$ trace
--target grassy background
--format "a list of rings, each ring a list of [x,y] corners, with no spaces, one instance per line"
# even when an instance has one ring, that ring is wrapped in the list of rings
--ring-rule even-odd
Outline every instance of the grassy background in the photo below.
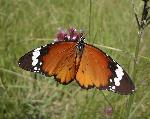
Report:
[[[150,119],[150,59],[149,61],[150,53],[149,45],[150,35],[150,28],[147,28],[144,33],[144,37],[140,44],[139,56],[136,69],[136,75],[135,79],[136,91],[134,94],[133,102],[129,102],[130,95],[126,96],[119,95],[108,91],[100,91],[96,89],[88,90],[83,90],[74,82],[66,86],[58,85],[52,78],[48,78],[37,74],[37,80],[34,80],[34,74],[20,69],[17,64],[17,60],[25,53],[32,49],[51,42],[55,36],[58,28],[67,28],[71,26],[75,26],[79,29],[83,29],[86,33],[87,43],[93,43],[97,46],[107,46],[123,50],[120,52],[109,48],[99,47],[104,51],[111,56],[124,67],[131,75],[137,38],[137,27],[132,8],[131,1],[121,0],[92,0],[91,13],[91,18],[89,21],[90,11],[90,0],[0,0],[0,119],[6,118],[17,119],[72,119],[105,119],[125,119],[129,118],[136,119]],[[141,0],[136,0],[136,9],[140,16],[142,4]],[[111,104],[114,110],[111,113]],[[127,106],[131,103],[131,109]],[[144,58],[142,56],[148,57]]]

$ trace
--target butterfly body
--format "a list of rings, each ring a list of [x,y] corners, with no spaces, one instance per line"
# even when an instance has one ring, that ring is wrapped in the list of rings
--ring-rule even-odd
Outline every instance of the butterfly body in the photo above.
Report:
[[[133,92],[135,87],[132,81],[128,75],[120,65],[116,62],[109,56],[101,50],[95,47],[84,42],[84,37],[80,36],[80,37],[76,36],[77,40],[72,39],[70,40],[63,40],[52,43],[45,46],[41,46],[40,48],[37,48],[29,52],[19,59],[19,66],[24,69],[28,71],[34,72],[41,73],[47,76],[54,76],[55,79],[62,84],[69,84],[71,81],[76,80],[81,87],[84,88],[88,89],[94,87],[95,87],[102,90],[108,90],[122,94],[129,94]],[[62,39],[67,39],[66,35],[62,35],[66,38]],[[69,37],[70,38],[71,34]]]

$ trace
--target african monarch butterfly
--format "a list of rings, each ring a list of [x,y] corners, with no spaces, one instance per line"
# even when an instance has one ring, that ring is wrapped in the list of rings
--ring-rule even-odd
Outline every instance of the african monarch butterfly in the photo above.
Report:
[[[62,31],[57,34],[57,38],[55,42],[35,49],[27,53],[19,59],[18,63],[21,68],[28,71],[41,73],[47,76],[54,76],[55,79],[62,84],[69,84],[71,81],[76,80],[79,84],[82,87],[88,89],[94,87],[95,87],[102,90],[107,90],[119,93],[120,94],[129,94],[135,91],[135,87],[132,81],[128,75],[122,67],[115,61],[109,56],[101,50],[91,45],[84,42],[84,38],[82,33],[77,32],[75,28],[71,28],[68,35],[67,33]]]

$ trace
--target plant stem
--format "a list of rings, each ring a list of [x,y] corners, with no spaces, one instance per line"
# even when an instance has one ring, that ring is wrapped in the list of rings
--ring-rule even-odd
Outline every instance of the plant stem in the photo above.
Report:
[[[89,13],[89,41],[90,43],[91,35],[91,20],[92,8],[92,0],[90,0],[90,4]]]
[[[140,49],[139,46],[140,48],[140,43],[142,39],[143,33],[143,29],[140,29],[139,33],[138,34],[138,39],[137,40],[135,52],[134,56],[134,60],[132,74],[132,80],[133,78],[135,83],[136,81],[136,72],[137,70],[136,69],[138,61],[139,49]],[[130,96],[127,103],[127,117],[130,117],[130,118],[128,119],[132,118],[130,116],[130,113],[131,109],[134,99],[134,95],[130,95]]]
[[[144,29],[141,25],[141,23],[144,21],[140,21],[139,23],[139,20],[135,10],[134,4],[134,0],[131,0],[134,13],[136,21],[137,21],[138,29],[138,36],[136,46],[134,55],[134,59],[133,66],[132,65],[133,69],[131,73],[132,77],[134,80],[135,83],[136,81],[136,75],[137,69],[136,71],[137,66],[139,53],[140,49],[140,43],[143,38],[143,35]],[[127,113],[126,117],[128,117],[128,119],[130,119],[131,118],[130,113],[131,109],[134,99],[134,95],[131,95],[128,100],[127,105]],[[144,9],[143,10],[144,12]]]

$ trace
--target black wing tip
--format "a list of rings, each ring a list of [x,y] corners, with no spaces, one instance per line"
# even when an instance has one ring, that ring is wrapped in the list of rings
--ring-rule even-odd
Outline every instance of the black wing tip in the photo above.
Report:
[[[21,57],[18,61],[18,66],[23,69],[28,71],[32,71],[33,66],[32,65],[32,55],[31,57],[32,54],[30,52]]]

